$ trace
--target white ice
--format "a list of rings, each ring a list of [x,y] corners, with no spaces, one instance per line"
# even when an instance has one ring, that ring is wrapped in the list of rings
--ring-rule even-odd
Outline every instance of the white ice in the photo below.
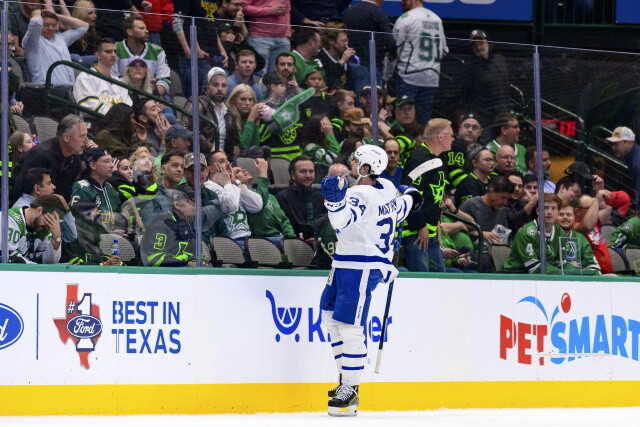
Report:
[[[325,413],[263,414],[241,415],[234,414],[216,415],[165,415],[101,417],[67,416],[21,417],[0,417],[0,426],[82,426],[95,427],[116,426],[120,427],[167,426],[192,427],[201,426],[275,426],[358,426],[377,427],[400,426],[404,427],[419,426],[437,427],[448,426],[499,427],[543,426],[547,427],[560,426],[605,426],[609,427],[628,426],[640,426],[640,408],[598,408],[580,409],[570,408],[568,409],[526,409],[446,410],[399,412],[360,412],[357,417],[339,419],[330,417]]]

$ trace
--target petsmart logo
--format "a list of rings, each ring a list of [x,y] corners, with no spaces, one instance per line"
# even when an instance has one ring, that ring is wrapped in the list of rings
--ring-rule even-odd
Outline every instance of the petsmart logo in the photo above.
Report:
[[[321,312],[318,308],[310,307],[279,307],[276,303],[275,297],[271,291],[266,290],[266,297],[270,302],[273,321],[278,331],[275,336],[275,341],[280,342],[284,336],[293,336],[294,342],[300,342],[301,338],[305,342],[314,342],[314,334],[319,342],[326,342],[330,340],[330,336],[324,334],[321,328]],[[382,328],[382,320],[376,316],[371,316],[365,328],[365,335],[366,339],[376,343],[380,341],[380,335]],[[385,335],[385,342],[388,341],[390,326],[392,322],[392,316],[388,316],[387,331]],[[307,313],[306,320],[307,321],[303,322],[305,311]],[[317,316],[313,313],[317,310]],[[300,335],[305,332],[306,334]]]
[[[78,284],[68,284],[65,307],[66,315],[64,318],[54,318],[53,320],[55,325],[58,330],[61,341],[65,343],[70,339],[75,343],[76,349],[82,366],[89,370],[88,354],[94,350],[102,332],[102,323],[100,317],[100,310],[98,305],[92,303],[92,293],[84,293],[81,300],[78,299]]]
[[[515,321],[504,315],[500,315],[500,357],[505,360],[516,360],[521,364],[531,365],[535,363],[545,365],[545,356],[566,355],[562,357],[551,357],[550,361],[555,364],[570,362],[580,357],[592,355],[612,355],[639,360],[639,351],[640,321],[613,315],[598,314],[571,319],[568,315],[572,306],[571,296],[566,292],[561,298],[560,305],[555,307],[550,318],[542,302],[533,296],[522,298],[517,304],[532,304],[539,309],[547,323],[543,324],[533,324]],[[531,355],[536,353],[543,356],[535,359]]]

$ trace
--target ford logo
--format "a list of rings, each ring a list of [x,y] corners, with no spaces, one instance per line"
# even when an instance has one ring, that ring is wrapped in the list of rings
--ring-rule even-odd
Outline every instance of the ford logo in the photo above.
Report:
[[[91,338],[100,334],[102,330],[102,323],[98,318],[88,315],[78,315],[78,316],[71,318],[67,324],[67,331],[73,336],[77,338]]]
[[[24,323],[19,313],[10,306],[0,303],[0,349],[3,349],[12,345],[21,337],[24,329]]]

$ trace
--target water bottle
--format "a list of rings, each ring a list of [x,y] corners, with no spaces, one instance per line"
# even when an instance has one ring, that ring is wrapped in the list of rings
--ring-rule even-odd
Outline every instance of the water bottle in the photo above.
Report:
[[[354,54],[352,57],[353,62],[354,62],[359,65],[360,63],[360,59],[357,54]],[[349,47],[350,46],[347,46],[347,50]]]
[[[37,139],[37,135],[35,134],[33,134],[32,137],[33,144],[35,145],[39,144],[39,140]]]
[[[118,239],[114,239],[111,248],[111,256],[120,256],[120,247],[118,243]]]

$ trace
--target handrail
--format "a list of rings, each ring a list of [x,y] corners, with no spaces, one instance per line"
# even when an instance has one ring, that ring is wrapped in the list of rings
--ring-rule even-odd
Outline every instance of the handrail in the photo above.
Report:
[[[478,248],[478,269],[481,273],[483,269],[483,260],[484,240],[483,231],[480,226],[476,223],[467,219],[446,211],[443,211],[442,214],[447,217],[454,220],[459,221],[468,226],[475,229],[478,234],[478,239],[477,244]]]
[[[45,87],[48,97],[72,106],[76,109],[93,115],[97,117],[104,117],[103,114],[90,110],[75,103],[51,94],[49,90],[51,86],[51,76],[54,68],[60,65],[64,65],[78,70],[99,78],[116,85],[170,107],[174,109],[180,113],[189,117],[193,117],[192,113],[177,105],[161,97],[147,92],[123,82],[104,75],[98,72],[71,61],[61,60],[53,63],[47,71],[45,83]],[[199,118],[212,125],[217,129],[217,124],[211,119],[199,113]]]

